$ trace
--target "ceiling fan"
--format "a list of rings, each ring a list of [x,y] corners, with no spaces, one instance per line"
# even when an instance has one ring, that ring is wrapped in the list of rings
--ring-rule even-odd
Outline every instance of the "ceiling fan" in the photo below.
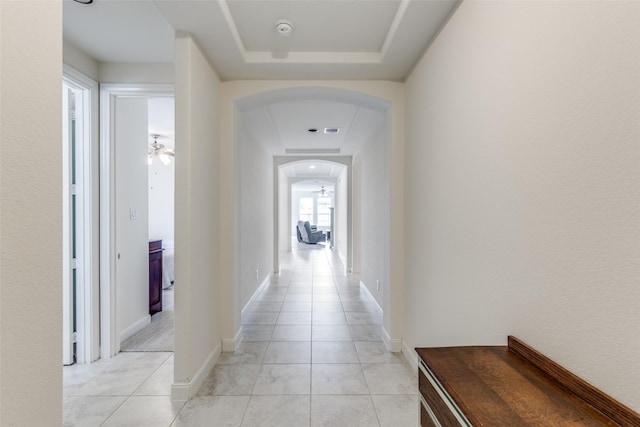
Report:
[[[171,158],[175,157],[175,153],[174,150],[166,148],[164,144],[158,143],[157,140],[160,135],[156,134],[149,135],[154,138],[154,142],[148,145],[148,164],[151,165],[155,157],[159,158],[161,162],[165,165],[167,165],[171,162]]]
[[[330,193],[333,191],[326,190],[324,185],[323,187],[322,185],[321,190],[315,192],[318,193],[318,197],[330,197]]]

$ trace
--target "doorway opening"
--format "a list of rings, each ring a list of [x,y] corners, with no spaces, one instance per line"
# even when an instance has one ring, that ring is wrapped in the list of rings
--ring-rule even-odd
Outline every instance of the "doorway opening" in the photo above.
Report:
[[[173,98],[173,87],[169,85],[101,85],[101,168],[100,172],[101,258],[101,352],[103,358],[111,358],[120,351],[122,342],[150,324],[149,303],[150,246],[149,239],[149,188],[148,145],[153,139],[149,134],[149,98]]]
[[[175,320],[174,311],[174,200],[175,186],[174,97],[149,97],[147,101],[148,134],[147,147],[147,189],[148,207],[147,211],[149,252],[148,259],[148,313],[150,317],[150,323],[122,340],[119,351],[134,352],[146,351],[167,352],[174,351]]]

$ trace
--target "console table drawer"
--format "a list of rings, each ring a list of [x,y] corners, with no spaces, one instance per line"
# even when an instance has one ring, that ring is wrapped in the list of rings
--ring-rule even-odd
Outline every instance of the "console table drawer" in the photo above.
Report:
[[[419,366],[419,390],[421,397],[422,404],[427,407],[425,409],[431,419],[432,425],[446,427],[471,427],[471,425],[445,390],[424,362],[420,359]]]
[[[421,395],[420,400],[420,427],[441,427],[441,425],[426,402]]]

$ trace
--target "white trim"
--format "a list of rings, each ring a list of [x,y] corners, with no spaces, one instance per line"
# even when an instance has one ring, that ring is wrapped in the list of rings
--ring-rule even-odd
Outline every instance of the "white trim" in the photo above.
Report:
[[[249,300],[245,305],[241,311],[241,315],[244,316],[246,312],[262,290],[266,287],[270,280],[272,276],[272,274],[268,274],[262,282],[258,287]]]
[[[119,336],[121,342],[125,340],[133,335],[151,323],[151,315],[147,314],[131,325],[120,333],[120,338]]]
[[[172,387],[171,397],[173,401],[186,401],[196,394],[203,382],[218,360],[221,354],[221,344],[218,344],[214,350],[210,354],[191,380],[188,382],[178,383],[173,382]]]
[[[344,273],[347,274],[349,273],[347,265],[347,261],[344,255],[339,249],[337,245],[333,245],[335,246],[331,249],[334,250],[335,250],[338,255],[339,260],[340,260],[343,265],[344,269]]]
[[[368,295],[375,305],[376,308],[381,316],[383,315],[383,310],[374,297],[366,286],[362,280],[360,282],[360,287],[361,291]]]
[[[390,334],[389,334],[383,325],[382,332],[382,338],[385,345],[387,349],[391,352],[397,353],[402,351],[402,340],[398,338],[391,338]]]
[[[75,87],[69,86],[63,78],[62,91],[62,109],[63,113],[62,128],[62,168],[63,172],[62,181],[62,215],[63,219],[62,232],[62,263],[63,319],[63,365],[70,365],[74,363],[74,343],[73,336],[75,332],[73,322],[75,316],[79,324],[83,324],[81,305],[80,301],[76,304],[74,300],[73,284],[72,247],[74,243],[72,219],[76,213],[72,208],[71,175],[70,169],[76,165],[72,162],[70,135],[72,118],[69,92],[76,94]],[[78,333],[78,353],[81,352],[83,335]],[[78,283],[82,285],[82,275],[78,273]],[[77,231],[81,233],[80,226]]]
[[[383,325],[382,330],[382,339],[386,348],[391,352],[397,353],[402,351],[402,340],[398,338],[392,338]],[[362,280],[360,282],[360,286],[361,292],[367,294],[374,304],[377,310],[382,317],[383,314],[383,310],[380,306]]]
[[[99,172],[98,168],[99,118],[99,88],[97,82],[68,65],[63,63],[63,81],[70,86],[82,91],[82,111],[78,111],[77,115],[82,114],[82,145],[79,150],[81,167],[77,172],[81,175],[82,185],[78,187],[81,204],[80,208],[81,234],[78,249],[80,264],[77,273],[81,275],[81,285],[77,290],[77,325],[78,333],[77,356],[77,363],[90,363],[99,358],[100,348],[100,329],[99,315],[100,311],[99,254],[99,207],[98,192]]]
[[[120,345],[119,335],[117,331],[115,271],[116,267],[115,258],[115,194],[113,190],[115,186],[114,117],[116,97],[129,96],[149,97],[174,96],[174,86],[170,84],[102,84],[100,88],[100,216],[100,295],[101,357],[107,359],[118,353]]]
[[[244,63],[270,64],[275,63],[325,64],[330,63],[361,64],[381,64],[385,57],[402,21],[408,7],[410,0],[402,0],[396,12],[381,49],[377,52],[344,52],[332,51],[314,52],[310,51],[290,52],[282,57],[273,55],[273,52],[261,51],[248,51],[240,35],[238,27],[228,6],[228,0],[220,0],[218,4],[229,29],[231,33],[237,49],[241,56]]]
[[[417,371],[418,367],[418,361],[417,354],[414,349],[410,348],[405,340],[402,340],[402,352],[405,358],[414,371]]]
[[[233,339],[222,339],[222,352],[235,352],[242,341],[243,337],[243,328],[241,325]]]
[[[353,236],[352,215],[352,197],[353,189],[351,180],[353,156],[345,156],[306,155],[307,156],[274,156],[273,160],[274,214],[273,218],[274,228],[274,250],[273,254],[274,266],[273,271],[279,270],[280,266],[279,253],[285,249],[279,247],[279,236],[280,231],[279,217],[283,214],[279,209],[280,188],[278,174],[280,169],[285,166],[308,161],[321,162],[341,165],[346,167],[347,183],[347,203],[345,207],[339,206],[340,210],[346,210],[347,223],[346,228],[347,252],[346,257],[336,247],[338,255],[345,268],[345,273],[350,273],[353,256],[353,240],[359,236]],[[288,199],[288,212],[284,213],[288,217],[289,229],[290,231],[294,225],[290,223],[292,202],[291,190],[292,184],[291,178],[287,177]],[[287,245],[290,249],[291,241],[289,238]],[[334,240],[336,235],[335,229],[332,232]]]

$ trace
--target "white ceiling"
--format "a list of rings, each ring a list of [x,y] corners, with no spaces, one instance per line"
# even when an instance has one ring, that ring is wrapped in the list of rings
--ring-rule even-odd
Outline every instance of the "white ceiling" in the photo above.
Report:
[[[426,47],[458,3],[454,0],[176,0],[96,0],[89,6],[70,0],[63,1],[65,39],[101,62],[173,62],[174,31],[186,32],[193,36],[223,80],[248,79],[369,79],[404,80]],[[276,21],[283,18],[292,21],[294,31],[286,38],[275,32]]]
[[[352,155],[384,125],[384,113],[344,102],[335,102],[308,100],[296,100],[276,103],[244,111],[242,115],[242,127],[265,145],[268,151],[275,155],[339,155]],[[339,128],[338,134],[324,134],[324,128]],[[314,134],[309,129],[318,129]]]
[[[282,166],[282,170],[288,177],[307,178],[312,179],[310,178],[334,179],[338,177],[344,168],[346,166],[340,164],[318,161],[302,161],[295,163]],[[321,184],[325,186],[329,184]]]
[[[272,155],[353,155],[367,142],[371,140],[385,127],[389,104],[379,99],[348,91],[323,88],[298,88],[265,93],[236,102],[240,112],[241,128],[251,136],[253,140],[259,140]],[[324,128],[339,128],[338,134],[324,134]],[[316,133],[309,133],[310,128],[319,129]]]
[[[222,80],[249,79],[353,80],[378,79],[403,81],[437,32],[459,3],[455,0],[97,0],[88,6],[71,0],[63,0],[63,27],[65,39],[100,62],[171,63],[174,57],[174,35],[177,31],[192,34]],[[237,105],[241,113],[242,129],[265,146],[272,155],[352,155],[385,128],[388,103],[353,92],[330,89],[306,88],[285,90],[239,101]],[[166,136],[161,143],[173,147],[173,107],[166,99],[150,102],[149,132]],[[336,178],[337,168],[319,164],[317,170],[311,172],[306,164],[293,166],[285,171],[289,177]],[[292,21],[294,31],[286,38],[276,33],[275,24],[282,18]],[[328,135],[321,132],[327,127],[340,128],[339,134]],[[319,133],[309,133],[308,128],[317,128]]]
[[[84,5],[71,0],[63,0],[63,35],[66,40],[100,62],[166,63],[172,63],[174,58],[174,31],[152,0],[95,0],[91,5]]]
[[[175,102],[173,97],[160,97],[158,98],[150,98],[148,101],[148,131],[149,135],[155,134],[159,135],[158,142],[163,144],[168,148],[175,149],[174,141],[175,133],[174,106]],[[153,139],[150,135],[149,142],[153,142]]]
[[[294,192],[320,192],[323,186],[326,192],[333,193],[335,187],[333,182],[321,179],[313,179],[311,180],[298,181],[292,184],[291,190]]]

